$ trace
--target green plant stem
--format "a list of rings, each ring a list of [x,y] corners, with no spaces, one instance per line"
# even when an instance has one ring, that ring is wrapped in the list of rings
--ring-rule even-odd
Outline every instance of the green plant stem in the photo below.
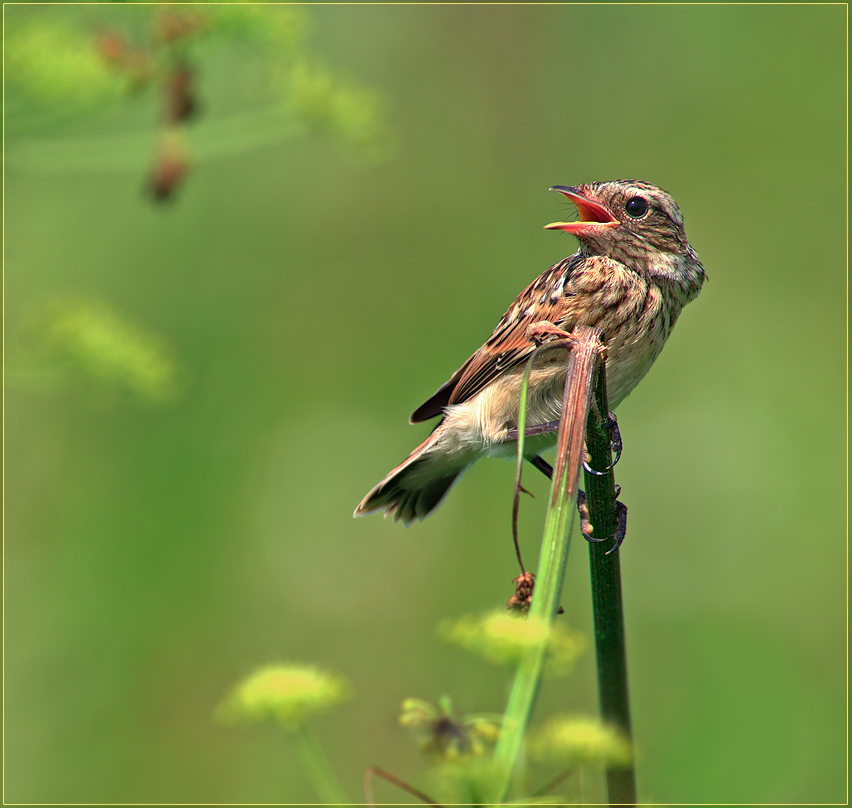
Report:
[[[616,725],[632,742],[619,554],[618,549],[607,556],[608,542],[589,543],[590,563],[600,708],[603,720]],[[614,473],[611,469],[602,476],[585,473],[586,501],[595,537],[611,536],[615,533],[618,520]],[[586,435],[586,445],[592,469],[607,469],[612,461],[610,432],[606,429],[606,415],[608,411],[605,365],[602,361],[595,388],[595,410],[589,414]],[[606,774],[610,804],[636,804],[635,766],[626,767],[607,767]]]
[[[303,725],[292,733],[292,739],[307,775],[321,800],[324,804],[347,805],[353,804],[341,786],[320,746],[309,729]]]
[[[31,174],[42,175],[92,173],[118,173],[138,171],[150,156],[155,136],[147,130],[106,135],[80,135],[34,136],[30,138],[13,138],[8,147],[10,164],[14,170]],[[192,158],[200,162],[239,154],[302,134],[307,130],[305,126],[275,105],[207,121],[201,129],[193,133]]]
[[[529,619],[542,621],[549,627],[556,615],[566,566],[577,499],[579,472],[583,455],[583,445],[592,392],[595,368],[600,350],[599,331],[585,327],[576,327],[572,333],[575,342],[569,355],[563,401],[563,411],[558,435],[556,460],[540,555],[534,595]],[[500,790],[497,801],[504,802],[517,775],[527,727],[533,710],[542,675],[547,648],[546,643],[541,643],[527,653],[520,663],[515,677],[505,713],[502,733],[493,757],[501,774]]]

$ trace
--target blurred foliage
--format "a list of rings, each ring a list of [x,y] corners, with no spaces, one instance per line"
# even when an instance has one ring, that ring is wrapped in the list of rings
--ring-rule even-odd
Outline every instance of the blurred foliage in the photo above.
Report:
[[[646,178],[673,193],[711,281],[684,313],[653,370],[617,412],[626,447],[616,473],[631,520],[621,555],[640,799],[662,803],[838,803],[846,797],[846,460],[836,432],[846,415],[846,8],[835,5],[415,5],[215,6],[235,19],[227,35],[207,27],[173,48],[194,63],[197,113],[181,123],[190,178],[166,216],[136,192],[159,142],[165,90],[103,64],[105,88],[83,102],[36,93],[9,60],[33,23],[96,48],[103,33],[120,34],[132,54],[152,48],[154,8],[132,4],[6,5],[5,186],[5,798],[18,803],[307,803],[316,799],[299,760],[267,725],[235,733],[211,725],[210,712],[247,667],[265,660],[312,659],[321,670],[343,670],[359,697],[317,721],[316,732],[351,796],[371,763],[416,782],[421,768],[396,719],[396,708],[409,694],[452,693],[459,717],[504,706],[506,670],[482,664],[435,639],[435,626],[453,615],[483,614],[504,602],[517,568],[511,538],[512,464],[486,461],[469,470],[437,514],[406,532],[389,520],[350,518],[363,494],[428,434],[428,425],[408,427],[406,417],[481,344],[520,289],[577,247],[573,238],[540,229],[565,213],[549,186],[622,177]],[[106,302],[114,315],[168,349],[180,396],[173,406],[78,407],[72,383],[47,396],[20,380],[22,341],[36,354],[33,311],[75,297]],[[312,125],[292,109],[289,80],[300,62],[321,76],[327,62],[343,87],[370,88],[392,112],[398,160],[365,169],[359,152],[304,137]],[[594,659],[578,658],[570,684],[544,683],[535,720],[589,713],[596,700]],[[562,601],[567,624],[588,636],[593,632],[584,545],[573,543]],[[521,512],[520,539],[533,565],[548,482],[529,473],[523,482],[537,496]],[[582,788],[589,803],[605,800],[602,778],[593,764]],[[63,379],[87,377],[60,353],[51,361]],[[281,51],[258,43],[267,30],[289,42]],[[796,211],[804,188],[816,214]]]
[[[316,131],[336,136],[375,157],[382,157],[386,146],[383,142],[385,135],[381,100],[376,93],[340,83],[327,69],[303,62],[295,64],[288,77],[288,95],[294,110]]]
[[[251,46],[259,46],[263,49],[259,55],[272,57],[266,65],[274,70],[282,62],[295,56],[294,50],[303,44],[308,28],[307,14],[301,7],[292,5],[273,8],[262,4],[250,3],[207,4],[201,12],[206,20],[206,28],[210,35],[238,39]],[[197,9],[190,8],[192,13],[198,13]]]
[[[121,395],[144,404],[162,404],[175,400],[181,389],[180,370],[172,350],[161,337],[122,316],[104,301],[90,299],[68,298],[50,303],[34,318],[25,340],[33,347],[29,353],[17,357],[19,361],[26,361],[32,370],[40,364],[61,371],[61,379],[83,389],[89,400],[100,405],[114,403]]]
[[[153,166],[152,190],[156,199],[168,198],[187,172],[189,147],[180,143],[177,172],[175,140],[188,138],[187,130],[175,127],[191,117],[212,117],[213,125],[192,127],[195,159],[237,154],[256,145],[259,130],[269,142],[306,132],[329,137],[366,162],[381,162],[390,155],[391,135],[384,106],[379,94],[335,73],[307,46],[307,15],[300,6],[239,4],[181,5],[145,4],[129,8],[54,9],[26,16],[6,29],[7,138],[49,134],[58,121],[84,119],[95,111],[116,113],[122,106],[137,105],[148,92],[161,94],[161,127],[167,130],[170,146],[161,148]],[[69,161],[95,172],[103,167],[103,150],[125,167],[140,159],[140,146],[131,131],[108,136],[97,149],[93,140],[42,143],[16,156],[35,171],[55,163],[57,149]],[[216,94],[205,74],[207,64],[225,52],[251,67],[243,97],[252,103],[237,115],[226,116],[206,99]],[[53,152],[53,161],[41,159],[40,149]]]
[[[10,87],[28,95],[38,102],[61,107],[86,107],[118,101],[127,88],[121,77],[112,72],[94,46],[92,37],[82,30],[48,19],[30,19],[25,25],[12,29],[5,43],[5,67]]]

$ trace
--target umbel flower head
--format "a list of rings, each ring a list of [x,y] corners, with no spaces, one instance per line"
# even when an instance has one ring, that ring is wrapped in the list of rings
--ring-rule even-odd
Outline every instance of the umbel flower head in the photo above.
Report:
[[[546,645],[547,653],[546,673],[555,675],[568,673],[579,656],[586,648],[582,636],[559,625],[549,626],[543,621],[530,617],[522,619],[501,610],[490,613],[482,617],[466,616],[457,620],[444,622],[439,628],[440,635],[445,640],[482,656],[493,664],[516,664],[529,652],[542,645]]]
[[[568,767],[602,762],[611,765],[628,765],[632,759],[632,750],[629,742],[618,729],[593,718],[583,717],[558,717],[551,720],[540,729],[530,734],[528,747],[530,758],[535,761],[552,763]]]
[[[293,664],[263,666],[238,684],[220,706],[216,717],[225,724],[272,721],[287,729],[296,729],[312,714],[325,711],[344,701],[348,697],[350,690],[349,682],[343,677],[320,670],[313,666]]]

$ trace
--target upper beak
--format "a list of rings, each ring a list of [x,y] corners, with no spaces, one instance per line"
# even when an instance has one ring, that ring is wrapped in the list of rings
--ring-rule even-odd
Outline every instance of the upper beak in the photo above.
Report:
[[[593,233],[603,228],[617,227],[619,223],[612,215],[607,208],[589,199],[580,193],[579,188],[564,186],[554,186],[548,190],[560,192],[562,194],[576,205],[579,213],[579,221],[571,222],[557,222],[545,225],[545,229],[559,229],[579,236]]]

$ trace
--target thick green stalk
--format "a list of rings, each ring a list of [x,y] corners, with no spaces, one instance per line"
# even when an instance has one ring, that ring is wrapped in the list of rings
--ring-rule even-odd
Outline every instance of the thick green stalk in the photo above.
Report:
[[[569,356],[563,402],[563,412],[558,435],[556,461],[546,519],[533,600],[529,617],[550,626],[557,613],[567,559],[577,499],[579,472],[583,455],[584,438],[594,380],[594,373],[600,350],[599,331],[579,326],[571,333],[575,342]],[[541,643],[527,652],[518,667],[504,717],[503,731],[494,758],[502,777],[498,802],[505,801],[519,768],[526,731],[534,706],[543,670],[547,648],[546,643]]]
[[[606,554],[612,544],[608,541],[589,545],[600,710],[604,720],[617,726],[632,741],[619,556],[618,551]],[[604,475],[585,474],[586,500],[595,537],[613,536],[618,523],[614,474],[610,468]],[[612,461],[610,434],[605,425],[608,408],[605,367],[602,362],[595,389],[595,410],[589,416],[585,443],[590,456],[590,466],[594,469],[608,469]],[[635,767],[631,764],[628,768],[608,766],[606,773],[610,804],[636,804]]]
[[[293,732],[291,736],[306,773],[323,804],[338,805],[353,805],[342,788],[321,748],[313,735],[307,727],[303,725]]]

